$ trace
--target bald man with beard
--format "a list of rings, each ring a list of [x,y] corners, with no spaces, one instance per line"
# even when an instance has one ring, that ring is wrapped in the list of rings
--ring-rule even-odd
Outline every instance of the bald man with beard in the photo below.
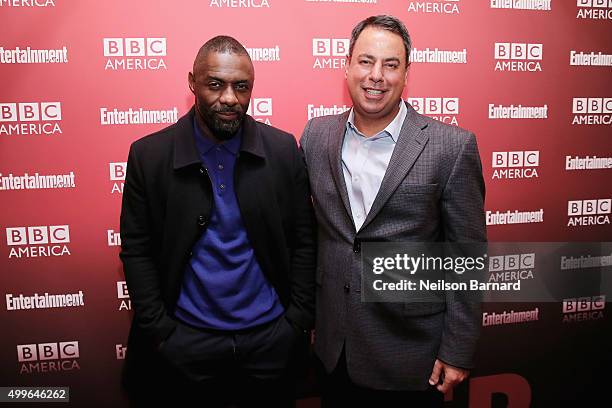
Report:
[[[294,136],[256,121],[246,114],[254,81],[254,67],[243,45],[231,37],[218,36],[205,43],[198,52],[187,81],[195,99],[194,107],[175,124],[133,143],[129,154],[121,216],[122,262],[134,312],[124,371],[124,384],[134,405],[180,399],[201,401],[204,406],[291,406],[294,402],[292,375],[296,358],[307,349],[309,332],[314,322],[315,223],[306,172]]]

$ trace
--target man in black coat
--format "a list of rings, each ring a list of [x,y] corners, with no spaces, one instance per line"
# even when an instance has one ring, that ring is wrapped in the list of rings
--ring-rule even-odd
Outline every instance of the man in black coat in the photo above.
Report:
[[[195,396],[207,406],[223,406],[227,404],[280,406],[291,403],[290,388],[290,367],[297,353],[308,346],[308,332],[314,324],[315,226],[306,170],[293,135],[258,122],[246,114],[254,81],[253,65],[245,48],[232,37],[218,36],[205,43],[199,51],[189,76],[189,86],[195,97],[195,106],[174,125],[134,142],[129,153],[121,216],[122,259],[134,316],[128,342],[124,380],[133,402],[146,402],[166,396]]]

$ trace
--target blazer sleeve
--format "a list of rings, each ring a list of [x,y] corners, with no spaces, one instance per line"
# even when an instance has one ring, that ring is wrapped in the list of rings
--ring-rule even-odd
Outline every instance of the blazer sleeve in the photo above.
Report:
[[[294,237],[291,258],[290,290],[291,294],[291,303],[287,311],[287,317],[304,330],[310,330],[314,325],[316,249],[316,224],[305,163],[294,139],[292,148],[293,156],[293,186],[292,199],[294,210]]]
[[[485,189],[480,158],[475,137],[471,132],[465,140],[460,149],[442,195],[442,214],[445,242],[486,242],[486,226],[484,209]],[[481,326],[481,303],[465,293],[452,291],[447,291],[445,319],[440,348],[438,354],[440,360],[451,365],[468,369],[473,367],[473,360]]]
[[[123,263],[125,276],[132,306],[134,310],[134,321],[153,341],[157,345],[167,338],[176,326],[176,322],[168,316],[162,299],[161,290],[160,275],[154,259],[153,228],[148,202],[151,198],[147,196],[147,190],[145,185],[144,170],[137,150],[133,144],[130,149],[127,165],[120,220],[121,248],[120,257]]]

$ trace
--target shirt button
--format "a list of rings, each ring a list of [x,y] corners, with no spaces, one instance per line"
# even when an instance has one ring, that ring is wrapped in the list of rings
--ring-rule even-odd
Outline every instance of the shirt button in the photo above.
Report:
[[[207,222],[206,218],[202,215],[201,214],[198,218],[198,225],[200,226],[204,226],[208,223]]]
[[[220,184],[220,186],[219,186],[221,190],[224,190],[225,189],[225,185],[224,184]]]
[[[224,168],[225,167],[221,164],[219,164],[218,167],[219,170],[223,170]]]

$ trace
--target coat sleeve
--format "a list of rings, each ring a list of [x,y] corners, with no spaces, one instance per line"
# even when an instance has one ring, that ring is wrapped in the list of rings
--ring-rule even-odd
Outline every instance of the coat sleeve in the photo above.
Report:
[[[125,276],[133,310],[135,323],[151,338],[155,345],[160,343],[176,328],[176,322],[168,316],[161,296],[160,274],[156,267],[152,220],[150,215],[149,202],[142,165],[137,149],[133,143],[130,149],[127,165],[120,220],[121,246],[120,257],[123,263]]]
[[[452,170],[442,194],[442,215],[445,241],[450,243],[487,242],[484,207],[485,189],[480,158],[475,137],[470,133],[460,148]],[[454,366],[471,369],[481,326],[481,303],[473,297],[459,291],[447,291],[445,319],[440,348],[437,357],[444,362]]]
[[[316,247],[316,224],[305,163],[303,157],[294,140],[292,148],[293,176],[293,183],[292,200],[294,208],[294,243],[291,256],[291,268],[290,281],[291,303],[287,311],[287,317],[304,330],[310,330],[314,325],[315,289]]]

